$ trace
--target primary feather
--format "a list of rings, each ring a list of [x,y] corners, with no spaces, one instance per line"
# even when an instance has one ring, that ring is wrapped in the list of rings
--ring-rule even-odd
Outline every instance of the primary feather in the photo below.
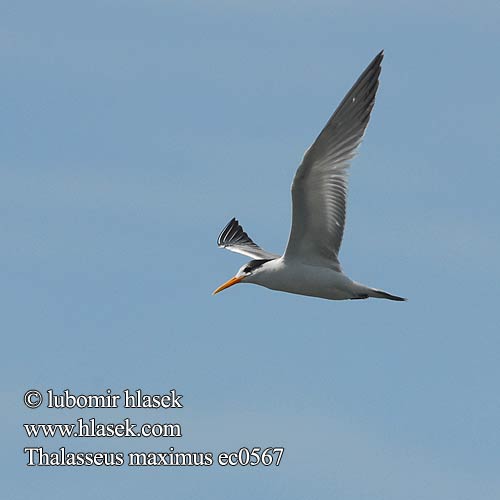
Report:
[[[218,246],[225,249],[248,256],[254,259],[273,259],[279,257],[279,255],[273,254],[264,250],[252,241],[252,240],[243,229],[236,218],[232,218],[220,233],[217,242]]]
[[[293,210],[291,231],[284,258],[299,260],[308,264],[328,266],[340,271],[338,255],[342,240],[345,222],[348,169],[365,132],[374,103],[383,56],[381,51],[373,60],[346,95],[313,144],[305,153],[292,184],[292,198]]]

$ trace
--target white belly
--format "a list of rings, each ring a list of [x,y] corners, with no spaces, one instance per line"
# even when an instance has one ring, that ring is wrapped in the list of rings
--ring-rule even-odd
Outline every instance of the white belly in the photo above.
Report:
[[[318,297],[335,300],[358,298],[362,292],[361,288],[365,288],[351,280],[344,274],[328,268],[313,266],[295,262],[289,263],[280,258],[275,261],[267,263],[262,271],[254,276],[249,277],[246,282],[254,283],[275,290],[304,295]]]

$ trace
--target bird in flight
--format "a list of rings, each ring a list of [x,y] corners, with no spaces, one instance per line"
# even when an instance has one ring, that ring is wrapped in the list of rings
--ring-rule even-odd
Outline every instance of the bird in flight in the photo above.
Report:
[[[342,272],[338,256],[344,230],[349,166],[363,137],[375,100],[383,56],[382,50],[368,66],[344,98],[317,138],[305,153],[292,183],[292,219],[291,230],[286,250],[282,256],[267,252],[253,242],[234,217],[219,234],[218,246],[253,258],[240,268],[236,275],[214,290],[214,295],[238,283],[251,283],[280,291],[335,300],[377,298],[402,301],[407,299],[353,281]]]

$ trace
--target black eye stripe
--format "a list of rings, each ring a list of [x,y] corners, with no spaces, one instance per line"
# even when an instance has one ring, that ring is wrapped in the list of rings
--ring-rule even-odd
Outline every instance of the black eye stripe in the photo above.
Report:
[[[257,259],[249,262],[245,268],[242,270],[246,273],[249,273],[255,270],[260,267],[267,262],[268,262],[275,259]]]

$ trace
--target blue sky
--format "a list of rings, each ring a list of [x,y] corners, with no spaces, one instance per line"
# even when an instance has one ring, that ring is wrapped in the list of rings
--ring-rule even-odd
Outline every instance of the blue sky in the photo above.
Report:
[[[498,196],[500,7],[497,2],[309,2],[185,2],[108,0],[99,2],[2,2],[0,29],[2,146],[0,195],[3,357],[0,370],[4,437],[1,461],[5,499],[159,498],[382,499],[497,499],[500,495],[500,422],[499,255],[500,248]],[[213,298],[210,292],[237,270],[246,260],[216,247],[217,232],[235,215],[255,241],[271,251],[282,252],[289,230],[291,180],[302,155],[362,70],[382,47],[385,51],[380,90],[365,140],[352,167],[347,223],[341,255],[344,270],[354,279],[410,298],[407,304],[377,301],[334,302],[276,293],[256,286],[237,286]],[[71,422],[78,417],[164,421],[170,413],[141,410],[27,410],[21,396],[30,387],[86,393],[142,388],[146,393],[167,392],[174,387],[183,395],[185,408],[174,414],[186,435],[179,440],[28,440],[22,422]],[[169,448],[220,451],[249,446],[286,446],[280,468],[116,469],[26,468],[22,449],[34,442],[52,452],[64,444],[68,450],[157,450]]]

